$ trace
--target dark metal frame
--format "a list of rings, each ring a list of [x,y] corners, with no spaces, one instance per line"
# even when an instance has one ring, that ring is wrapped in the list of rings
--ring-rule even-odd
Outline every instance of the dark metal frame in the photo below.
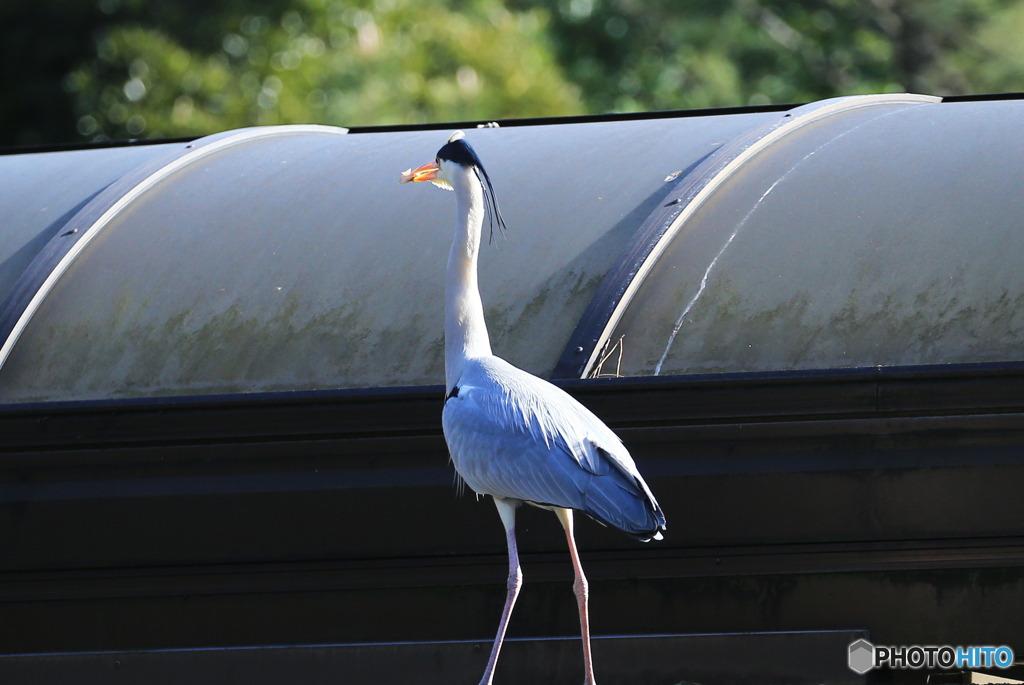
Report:
[[[550,124],[560,124],[634,120],[787,111],[809,103],[778,104],[694,109],[690,110],[667,110],[648,112],[616,113],[510,119],[500,119],[411,124],[348,127],[350,133],[394,132],[428,130],[446,130],[462,128],[474,128],[495,122],[504,127]],[[81,142],[9,147],[0,148],[0,155],[122,147],[194,141],[197,137],[177,137],[179,138],[110,140],[97,142]],[[980,102],[1024,99],[1024,91],[941,97],[943,102]]]
[[[347,128],[350,134],[368,133],[463,129],[473,129],[495,123],[504,128],[524,126],[646,120],[785,111],[800,106],[793,104],[774,104],[768,105],[640,112],[561,116],[442,122],[415,124],[353,126]],[[197,139],[193,137],[166,139],[139,139],[108,141],[0,148],[0,155],[119,147],[181,142],[190,142]]]
[[[556,381],[558,385],[595,411],[609,426],[629,437],[635,430],[649,436],[669,429],[700,433],[712,426],[758,426],[756,441],[773,432],[772,425],[794,427],[783,432],[800,432],[807,423],[844,422],[848,425],[880,426],[889,433],[954,430],[992,424],[993,432],[1007,430],[998,417],[1024,418],[1024,361],[962,364],[742,373]],[[49,463],[35,455],[87,450],[105,464],[104,450],[140,449],[155,445],[174,447],[206,444],[273,443],[280,446],[290,441],[407,439],[430,441],[443,449],[440,418],[443,404],[444,386],[405,387],[32,403],[0,405],[0,453],[10,468],[48,469]],[[950,463],[948,457],[929,452],[905,464],[917,467]],[[827,464],[798,464],[815,470],[845,468],[842,454]],[[677,461],[673,467],[660,467],[658,473],[670,476],[684,464]],[[860,464],[856,455],[848,454],[850,467]],[[10,490],[0,492],[0,499],[10,499]]]
[[[57,403],[0,407],[0,514],[5,520],[0,598],[0,638],[18,652],[383,639],[479,639],[493,629],[489,595],[499,609],[507,561],[492,507],[455,494],[440,426],[443,387],[431,387]],[[966,582],[1002,599],[1007,616],[991,612],[982,617],[992,631],[1011,630],[1024,599],[1007,593],[1024,574],[1024,503],[1017,494],[1024,483],[1024,362],[559,382],[621,434],[670,516],[665,542],[641,546],[583,519],[578,523],[583,555],[603,622],[631,620],[618,607],[641,587],[670,598],[712,587],[727,595],[755,582],[775,589],[795,624],[755,613],[712,624],[699,611],[674,618],[650,607],[649,632],[818,629],[861,624],[880,639],[981,639],[974,625],[947,623],[942,604],[908,607],[901,619],[879,597],[858,595],[873,577],[932,584],[956,594]],[[558,530],[542,511],[522,512],[521,555],[528,579],[524,602],[565,602],[566,613],[557,625],[544,622],[550,611],[526,608],[513,627],[525,635],[572,634],[571,571]],[[406,603],[359,621],[293,620],[311,593],[336,612],[364,611],[385,597]],[[134,608],[151,605],[175,620],[154,621],[118,639],[86,629],[93,620],[130,622]],[[814,623],[815,607],[787,594],[802,583],[862,599],[830,605],[830,622]],[[457,625],[439,621],[431,606],[438,594],[459,596]],[[197,610],[212,631],[183,628],[182,619]],[[266,625],[245,618],[260,606],[277,606]],[[920,636],[921,617],[928,615],[940,633]],[[886,502],[893,478],[900,481],[899,503]],[[853,496],[874,503],[864,522]]]
[[[193,649],[0,656],[0,677],[6,683],[40,685],[47,683],[90,685],[125,679],[157,685],[223,685],[226,681],[257,685],[293,683],[308,685],[409,685],[448,685],[459,682],[474,682],[486,666],[488,652],[478,640],[361,644],[278,646],[256,651],[250,648]],[[850,643],[870,636],[864,631],[829,631],[687,635],[599,636],[594,638],[595,670],[610,682],[652,685],[695,680],[707,685],[760,685],[766,682],[783,682],[795,685],[863,685],[864,679],[847,669],[844,656]],[[578,684],[582,650],[579,638],[546,638],[525,640],[512,638],[505,642],[495,675],[497,683],[543,682],[547,685]]]

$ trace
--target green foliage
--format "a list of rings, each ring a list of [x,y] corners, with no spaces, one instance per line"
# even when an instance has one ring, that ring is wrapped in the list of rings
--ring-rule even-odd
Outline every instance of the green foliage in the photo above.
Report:
[[[480,2],[457,13],[440,6],[403,0],[376,3],[372,8],[305,0],[273,22],[263,15],[246,15],[236,29],[223,35],[220,49],[209,55],[187,50],[156,30],[134,26],[114,28],[98,45],[98,59],[75,71],[68,79],[82,113],[78,128],[81,135],[119,137],[196,135],[241,126],[286,123],[323,123],[343,126],[568,114],[582,111],[578,90],[563,79],[544,38],[545,12],[534,10],[512,14],[497,2]]]
[[[349,126],[645,110],[680,109],[810,101],[840,95],[904,90],[942,95],[1024,90],[1024,0],[497,0],[179,0],[169,3],[129,0],[9,0],[0,6],[0,72],[8,89],[0,100],[0,144],[86,139],[199,135],[246,125],[307,122]]]
[[[977,48],[993,18],[1008,10],[1019,11],[1021,0],[805,0],[712,2],[708,0],[559,0],[552,24],[560,58],[570,79],[580,85],[591,111],[669,109],[811,101],[839,95],[906,90],[938,94],[985,92],[995,89],[1024,89],[1024,81],[991,64],[1022,64],[1020,56],[991,36],[988,51]],[[518,9],[550,6],[548,0],[509,0]],[[1012,43],[1012,33],[1006,32],[1003,43]],[[1008,74],[1000,81],[995,71]]]
[[[944,55],[936,71],[944,80],[956,84],[962,92],[973,92],[980,87],[989,92],[1024,91],[1024,16],[1024,2],[1012,4],[987,15],[978,28],[970,45],[964,49]]]

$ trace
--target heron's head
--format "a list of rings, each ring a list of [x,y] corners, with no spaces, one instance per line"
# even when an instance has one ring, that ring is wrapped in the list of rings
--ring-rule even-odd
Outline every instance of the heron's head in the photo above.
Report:
[[[504,235],[505,223],[498,207],[492,183],[477,154],[465,139],[465,134],[461,131],[455,131],[438,151],[434,161],[402,173],[399,183],[431,181],[434,185],[450,191],[454,189],[454,179],[457,174],[473,174],[482,185],[484,201],[490,215],[491,236],[493,240],[493,226],[496,218],[500,232]]]

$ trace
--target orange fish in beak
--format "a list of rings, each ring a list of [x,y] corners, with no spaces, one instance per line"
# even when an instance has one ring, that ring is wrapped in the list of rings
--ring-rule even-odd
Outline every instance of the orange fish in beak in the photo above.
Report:
[[[421,166],[414,170],[407,170],[401,174],[400,183],[429,181],[435,179],[437,173],[440,169],[436,162],[430,162]]]

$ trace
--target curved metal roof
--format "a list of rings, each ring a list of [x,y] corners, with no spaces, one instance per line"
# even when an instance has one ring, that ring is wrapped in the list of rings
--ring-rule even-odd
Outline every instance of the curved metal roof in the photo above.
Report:
[[[482,252],[481,287],[495,352],[533,373],[555,378],[766,370],[1020,359],[1016,304],[1024,292],[1014,256],[1021,253],[1022,102],[946,103],[924,96],[892,95],[836,99],[781,112],[522,126],[472,131],[468,135],[487,166],[511,231]],[[446,133],[412,130],[359,134],[323,127],[272,127],[219,134],[190,143],[0,157],[20,182],[0,189],[0,204],[13,219],[0,235],[0,284],[9,283],[0,317],[0,402],[17,402],[437,384],[443,379],[443,273],[454,217],[452,197],[433,188],[398,186],[397,172],[431,159]]]
[[[627,375],[649,375],[1010,361],[1024,357],[1024,269],[1024,202],[1020,193],[1024,176],[1024,102],[870,107],[848,111],[805,127],[746,163],[690,214],[638,289],[608,339],[622,342],[621,371]]]
[[[117,198],[102,196],[85,206],[79,242],[66,252],[26,303],[6,342],[9,353],[0,372],[0,399],[21,401],[433,384],[443,379],[443,274],[454,218],[452,197],[431,187],[399,186],[399,171],[433,157],[445,138],[436,131],[344,135],[343,129],[280,127],[200,140],[155,170],[134,173],[138,181]],[[495,350],[535,373],[550,374],[576,323],[611,263],[672,184],[664,178],[697,162],[727,140],[762,124],[770,114],[479,130],[470,134],[494,181],[510,227],[508,236],[482,254],[483,292]]]
[[[3,179],[3,224],[0,233],[0,300],[6,298],[14,284],[57,232],[90,201],[111,184],[135,167],[165,153],[170,146],[153,146],[82,150],[58,154],[16,154],[0,156],[0,175]]]

